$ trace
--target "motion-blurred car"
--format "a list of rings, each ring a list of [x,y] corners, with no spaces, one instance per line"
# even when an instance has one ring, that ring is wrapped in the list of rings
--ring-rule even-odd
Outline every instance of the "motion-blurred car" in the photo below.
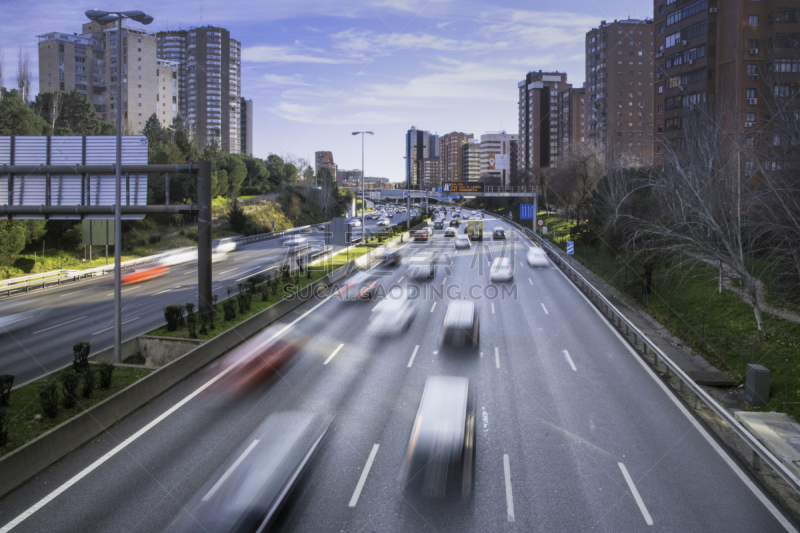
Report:
[[[164,531],[171,533],[204,531],[223,532],[264,531],[268,529],[311,461],[329,427],[330,420],[322,415],[308,411],[280,411],[271,414],[222,465],[200,490],[196,493]]]
[[[389,218],[393,218],[394,216],[394,212],[393,210],[389,210],[386,216]]]
[[[382,259],[381,265],[391,267],[399,266],[402,261],[402,252],[398,249],[390,249],[385,252]]]
[[[504,229],[500,228],[494,228],[493,233],[493,239],[496,240],[504,240],[506,239],[506,235]]]
[[[256,339],[242,345],[226,357],[222,364],[223,367],[234,366],[227,377],[219,384],[234,395],[246,393],[256,387],[263,385],[284,365],[305,347],[307,338],[299,334],[290,331],[277,337],[270,337],[260,342]]]
[[[342,300],[346,300],[350,301],[357,300],[369,300],[375,297],[378,285],[378,278],[367,272],[363,272],[355,275],[339,290],[333,295]]]
[[[297,235],[292,235],[285,239],[283,243],[283,247],[290,253],[294,253],[295,254],[303,250],[307,250],[310,245],[309,240],[305,237]]]
[[[372,220],[378,217],[376,216],[378,215],[373,215],[372,213],[369,213],[365,215],[365,220]]]
[[[513,264],[509,257],[502,257],[494,260],[494,261],[490,270],[490,280],[493,282],[499,281],[500,282],[512,281],[513,277]]]
[[[435,256],[419,254],[411,257],[408,262],[408,267],[407,271],[410,278],[417,279],[429,279],[435,277],[436,271],[436,261]]]
[[[549,261],[547,257],[546,252],[541,248],[537,247],[533,247],[527,252],[526,257],[528,265],[535,268],[541,268],[549,266]]]
[[[449,495],[458,495],[462,498],[468,498],[472,492],[475,463],[475,404],[474,393],[470,395],[468,379],[463,377],[443,376],[429,376],[426,382],[409,441],[403,475],[403,487],[407,490],[418,492],[427,497],[442,498]]]
[[[379,302],[373,311],[368,329],[371,333],[381,336],[391,336],[398,335],[408,330],[417,312],[417,307],[416,302],[408,299],[406,294],[399,298],[389,297]]]
[[[170,267],[168,264],[160,263],[145,266],[137,267],[132,270],[121,273],[121,283],[124,285],[128,285],[142,282],[157,278],[165,275],[170,272]]]
[[[465,234],[457,234],[455,242],[455,248],[457,249],[461,248],[465,248],[469,249],[471,247],[471,243],[469,237]]]
[[[457,234],[455,228],[449,227],[445,229],[444,236],[444,237],[449,238],[456,237]]]
[[[469,301],[452,301],[448,306],[440,339],[440,345],[460,347],[465,346],[478,347],[480,333],[478,312],[473,302]]]
[[[220,254],[230,253],[236,249],[237,245],[235,240],[231,238],[223,238],[216,242],[215,246],[213,246],[213,253]]]
[[[391,224],[391,222],[387,219],[389,218],[382,218],[384,219],[380,219],[377,223],[378,226],[390,226]]]
[[[350,220],[349,225],[352,227],[361,227],[362,224],[360,219],[356,218]]]

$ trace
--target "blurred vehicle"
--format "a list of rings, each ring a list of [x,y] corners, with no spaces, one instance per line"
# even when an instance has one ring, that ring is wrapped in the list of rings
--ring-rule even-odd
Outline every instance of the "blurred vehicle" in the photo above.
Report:
[[[305,347],[308,338],[293,331],[284,334],[266,341],[246,343],[226,357],[222,363],[223,367],[234,366],[228,377],[220,382],[221,386],[234,395],[242,394],[266,383],[285,364]]]
[[[435,277],[436,269],[435,265],[436,261],[435,256],[419,254],[411,257],[408,263],[408,267],[407,271],[409,276],[414,279],[429,279]]]
[[[475,463],[475,407],[474,393],[470,395],[468,379],[463,377],[441,376],[430,376],[427,380],[411,432],[402,476],[404,489],[418,491],[424,496],[438,498],[457,494],[464,498],[470,497],[472,491]]]
[[[492,282],[499,281],[511,281],[513,278],[513,264],[509,257],[502,257],[494,260],[494,261],[490,270],[490,279]]]
[[[533,247],[527,252],[526,257],[528,265],[535,268],[548,267],[549,263],[546,253],[542,248],[537,247]]]
[[[293,235],[286,238],[283,242],[283,247],[287,249],[289,253],[295,254],[301,251],[309,248],[310,244],[309,240],[305,237],[297,235]]]
[[[230,253],[235,250],[237,246],[236,241],[232,238],[224,238],[217,241],[213,248],[213,253],[220,254]]]
[[[382,265],[392,267],[401,265],[402,259],[402,252],[398,249],[390,249],[385,252],[382,259]]]
[[[264,531],[268,529],[305,470],[309,467],[312,459],[328,429],[330,420],[319,414],[308,411],[285,411],[273,413],[257,428],[189,501],[164,531],[169,533],[202,531],[217,532]]]
[[[463,218],[465,221],[469,221],[470,219],[470,215],[466,214],[463,217]]]
[[[418,242],[423,241],[428,241],[429,237],[432,235],[432,231],[429,226],[420,230],[416,231],[414,234],[414,241]]]
[[[384,219],[380,219],[377,223],[378,226],[390,226],[391,224],[391,222],[387,219],[389,218],[382,218]]]
[[[389,297],[379,302],[372,313],[368,329],[371,333],[381,336],[393,336],[398,335],[408,330],[417,312],[417,307],[416,302],[408,299],[407,294],[405,292],[401,298],[397,298]]]
[[[456,237],[457,234],[455,229],[451,227],[446,228],[443,236],[449,238]]]
[[[450,224],[451,227],[456,227],[460,226],[460,220],[457,218],[455,217],[451,219]]]
[[[477,347],[479,344],[479,319],[477,311],[473,302],[469,301],[452,301],[448,306],[440,339],[440,345],[460,347],[465,346]]]
[[[468,235],[471,241],[483,241],[483,221],[475,221],[473,220],[468,222],[465,230],[465,234]]]
[[[493,239],[495,240],[499,240],[506,239],[506,235],[504,229],[497,227],[493,229]]]
[[[0,334],[10,332],[18,329],[22,326],[24,321],[34,317],[36,313],[28,311],[30,312],[24,312],[0,316]]]
[[[377,217],[371,213],[365,215],[365,220],[372,220]]]
[[[444,224],[443,220],[439,219],[434,222],[434,230],[440,230],[444,229]]]
[[[394,211],[390,210],[387,215],[388,218],[393,218],[394,216]]]
[[[335,293],[334,296],[342,300],[367,300],[375,297],[378,284],[378,278],[366,272],[362,272],[355,275],[351,280],[347,282],[345,286]]]
[[[361,220],[357,218],[350,220],[349,225],[352,227],[361,227]]]
[[[136,267],[132,270],[121,273],[121,283],[124,285],[128,285],[146,281],[160,277],[170,272],[170,265],[163,263],[157,263],[150,265],[144,265],[140,267]]]
[[[456,249],[463,248],[467,248],[467,249],[471,248],[471,243],[469,237],[465,234],[460,234],[456,236],[455,245]]]

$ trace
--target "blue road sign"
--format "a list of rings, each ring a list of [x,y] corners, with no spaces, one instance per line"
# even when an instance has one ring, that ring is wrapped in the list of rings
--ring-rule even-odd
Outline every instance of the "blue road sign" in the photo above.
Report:
[[[460,197],[458,196],[447,196],[439,195],[438,198],[443,199],[456,199]]]
[[[533,204],[520,204],[520,220],[532,220],[534,217],[533,208]]]
[[[408,197],[408,190],[404,190],[403,193],[404,193],[403,195],[404,199],[406,197]]]
[[[574,242],[572,241],[567,241],[567,254],[574,254]]]
[[[440,193],[442,192],[442,188],[440,186],[438,189],[439,194]]]

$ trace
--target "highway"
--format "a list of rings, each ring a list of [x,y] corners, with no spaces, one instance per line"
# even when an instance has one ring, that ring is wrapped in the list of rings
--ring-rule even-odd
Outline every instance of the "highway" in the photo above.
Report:
[[[113,345],[113,296],[114,284],[112,274],[20,295],[0,300],[0,374],[11,374],[15,376],[15,384],[21,384],[72,362],[72,344],[81,341],[92,342],[92,354]],[[151,331],[164,323],[163,309],[168,305],[182,305],[189,302],[197,304],[197,264],[193,262],[172,267],[168,275],[146,282],[122,287],[122,339]],[[221,299],[227,296],[227,286],[238,292],[237,285],[258,272],[273,273],[288,258],[293,264],[293,260],[284,244],[285,238],[275,238],[242,246],[212,266],[213,293]],[[302,234],[309,237],[309,242],[324,246],[323,234]],[[378,230],[377,221],[367,221],[367,228],[373,232]],[[393,224],[404,221],[406,216],[403,212],[392,219]]]
[[[437,231],[435,242],[404,245],[406,257],[439,248],[449,264],[429,282],[411,282],[411,272],[404,264],[382,276],[382,287],[438,287],[443,297],[422,298],[410,330],[390,340],[371,335],[367,329],[377,302],[340,301],[336,297],[310,301],[259,335],[265,337],[287,329],[308,342],[275,378],[242,395],[229,395],[229,354],[198,372],[0,501],[0,525],[15,521],[13,531],[161,531],[271,413],[306,409],[334,419],[323,443],[272,527],[276,531],[762,531],[783,531],[797,526],[776,510],[776,505],[643,363],[556,267],[531,269],[524,261],[530,242],[517,239],[507,222],[486,217],[485,228],[505,227],[510,240],[474,243],[470,250],[458,250]],[[426,379],[433,375],[466,376],[476,399],[477,429],[474,491],[470,501],[430,500],[401,490],[399,482],[410,434]],[[473,299],[480,313],[479,350],[443,350],[438,343],[449,301]],[[490,298],[489,260],[502,255],[513,258],[514,281],[505,285],[506,297]]]

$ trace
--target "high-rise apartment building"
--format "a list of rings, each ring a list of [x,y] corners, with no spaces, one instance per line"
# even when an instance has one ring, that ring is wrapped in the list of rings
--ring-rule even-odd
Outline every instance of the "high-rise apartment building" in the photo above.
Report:
[[[481,142],[473,138],[468,140],[462,147],[462,181],[479,181],[481,176]]]
[[[441,182],[440,169],[440,158],[434,157],[420,159],[417,163],[417,174],[419,178],[420,189],[425,190],[438,190]]]
[[[529,72],[523,81],[518,83],[519,98],[518,105],[519,127],[519,150],[518,163],[520,172],[530,171],[544,167],[555,166],[561,154],[559,146],[559,127],[558,122],[559,108],[559,92],[573,88],[567,81],[567,73],[545,72]]]
[[[560,91],[559,100],[558,138],[561,154],[568,155],[575,148],[586,142],[586,94],[585,87],[581,88],[571,88]]]
[[[158,32],[158,58],[182,61],[179,73],[180,109],[190,127],[190,132],[202,148],[214,139],[224,151],[231,153],[241,153],[241,47],[239,42],[231,38],[228,30],[210,25],[186,30]]]
[[[360,180],[363,172],[359,169],[347,170],[341,169],[337,169],[337,180],[339,184],[341,184],[347,181]]]
[[[240,102],[241,116],[241,153],[253,157],[253,136],[254,132],[253,127],[253,101],[242,97]]]
[[[157,107],[158,105],[157,117],[162,126],[166,128],[172,125],[173,118],[178,114],[178,105],[179,95],[177,78],[179,66],[178,62],[158,59],[157,64]]]
[[[55,32],[38,36],[40,92],[48,92],[57,90],[70,91],[75,89],[86,97],[94,106],[99,119],[116,124],[117,96],[117,86],[121,64],[123,73],[122,102],[122,133],[129,135],[140,134],[148,117],[159,110],[158,101],[158,69],[156,59],[156,41],[154,33],[129,27],[126,20],[123,24],[121,61],[118,56],[116,23],[102,24],[95,22],[83,23],[81,35]]]
[[[600,26],[586,33],[586,114],[588,118],[588,138],[617,162],[625,166],[650,165],[653,157],[654,87],[654,59],[655,41],[653,20],[625,19],[608,23],[601,21]]]
[[[331,170],[332,176],[338,180],[338,168],[334,161],[332,152],[328,151],[317,151],[315,154],[315,175],[319,176],[320,168],[328,168]]]
[[[419,174],[419,160],[439,157],[439,136],[423,130],[419,130],[413,126],[407,131],[406,138],[405,154],[406,178],[406,186],[420,185]]]
[[[474,135],[460,132],[452,132],[440,137],[439,141],[440,177],[442,182],[459,181],[463,180],[464,169],[463,166],[463,148]]]
[[[512,165],[511,159],[512,143],[516,144],[518,140],[518,134],[510,134],[503,132],[489,132],[481,136],[480,145],[480,179],[492,185],[501,186],[510,186]]]
[[[656,44],[656,117],[657,157],[667,143],[677,150],[689,149],[690,123],[708,115],[718,118],[724,112],[727,124],[735,131],[756,131],[769,121],[771,108],[782,108],[796,98],[800,75],[800,57],[797,53],[800,41],[800,8],[796,0],[727,0],[723,2],[704,0],[677,3],[665,0],[654,0]]]

